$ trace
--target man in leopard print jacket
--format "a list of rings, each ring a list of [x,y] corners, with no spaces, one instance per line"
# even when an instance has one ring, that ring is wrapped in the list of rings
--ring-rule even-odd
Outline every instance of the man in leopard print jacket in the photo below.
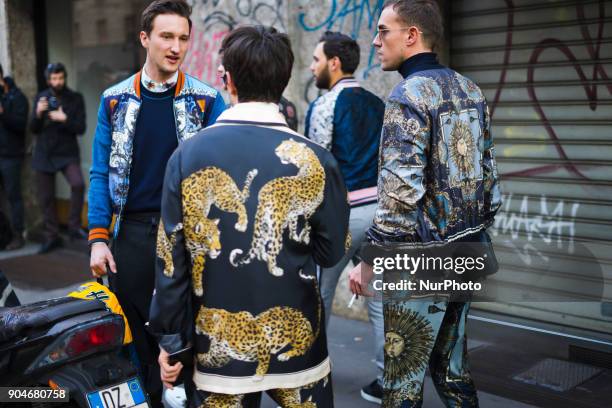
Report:
[[[346,190],[338,164],[329,152],[289,128],[277,104],[290,78],[293,56],[288,37],[272,28],[258,27],[240,27],[227,35],[222,45],[224,74],[233,107],[221,114],[215,124],[180,146],[170,158],[165,175],[160,228],[158,232],[156,288],[150,311],[150,327],[158,336],[161,351],[159,357],[162,379],[169,386],[185,368],[181,362],[170,365],[168,355],[189,347],[185,364],[195,361],[195,370],[184,377],[190,406],[219,407],[258,407],[262,391],[266,391],[280,406],[333,407],[330,362],[327,351],[323,308],[317,283],[315,265],[332,266],[343,257],[347,243],[349,209]]]

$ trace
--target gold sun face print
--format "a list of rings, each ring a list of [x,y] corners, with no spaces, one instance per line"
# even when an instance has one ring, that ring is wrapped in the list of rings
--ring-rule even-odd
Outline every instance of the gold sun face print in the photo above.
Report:
[[[430,353],[433,346],[433,330],[428,320],[423,316],[414,311],[404,309],[396,305],[389,305],[384,308],[385,330],[385,372],[384,381],[387,385],[405,381],[423,369],[428,362]]]
[[[405,344],[403,338],[398,334],[394,332],[387,332],[385,335],[385,344],[384,349],[386,354],[390,357],[395,358],[399,357],[404,350]]]
[[[450,140],[450,155],[463,179],[473,172],[474,166],[474,160],[473,160],[475,148],[474,142],[471,130],[468,124],[461,120],[457,120],[453,125]]]

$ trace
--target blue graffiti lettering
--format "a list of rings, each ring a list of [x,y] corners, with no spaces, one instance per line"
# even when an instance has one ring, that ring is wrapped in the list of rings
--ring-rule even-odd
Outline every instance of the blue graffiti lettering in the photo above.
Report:
[[[356,41],[359,37],[362,29],[366,24],[369,31],[373,36],[376,29],[376,23],[382,11],[384,0],[345,0],[343,4],[339,4],[338,0],[331,0],[329,7],[329,12],[322,21],[313,21],[307,22],[306,12],[300,12],[297,18],[299,25],[304,31],[311,32],[317,31],[323,29],[330,30],[332,29],[350,34]],[[365,80],[371,70],[378,67],[380,65],[375,63],[375,49],[371,44],[368,59],[368,63],[361,74]],[[372,37],[367,40],[371,41]]]
[[[384,1],[382,0],[374,0],[372,5],[372,0],[347,0],[339,7],[337,0],[330,1],[330,10],[325,19],[319,23],[315,21],[313,25],[306,23],[306,12],[303,12],[298,15],[298,21],[301,27],[306,31],[317,31],[324,27],[328,30],[333,28],[337,30],[342,31],[349,27],[345,27],[345,20],[352,17],[352,23],[350,28],[350,32],[353,38],[357,38],[365,21],[369,30],[373,29],[380,15]]]

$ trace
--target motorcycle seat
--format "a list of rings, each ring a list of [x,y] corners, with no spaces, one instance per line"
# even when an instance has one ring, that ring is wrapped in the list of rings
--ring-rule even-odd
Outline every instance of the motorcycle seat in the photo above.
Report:
[[[21,306],[0,309],[0,343],[6,342],[24,336],[30,329],[41,328],[60,320],[73,316],[87,313],[95,311],[106,310],[105,304],[98,300],[86,300],[68,297],[62,297],[43,301]]]

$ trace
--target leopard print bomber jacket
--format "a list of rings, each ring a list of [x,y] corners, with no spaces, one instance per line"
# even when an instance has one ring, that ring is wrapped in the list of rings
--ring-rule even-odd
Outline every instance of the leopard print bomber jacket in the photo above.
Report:
[[[199,389],[222,394],[241,394],[277,388],[297,388],[317,381],[329,374],[330,366],[326,345],[323,311],[316,276],[316,265],[327,267],[336,264],[344,255],[348,229],[349,209],[346,189],[337,163],[331,153],[288,128],[276,104],[243,103],[221,114],[216,123],[181,145],[169,160],[164,183],[161,221],[158,232],[156,290],[151,306],[150,327],[158,335],[161,347],[171,353],[191,344],[196,367],[194,380]]]

